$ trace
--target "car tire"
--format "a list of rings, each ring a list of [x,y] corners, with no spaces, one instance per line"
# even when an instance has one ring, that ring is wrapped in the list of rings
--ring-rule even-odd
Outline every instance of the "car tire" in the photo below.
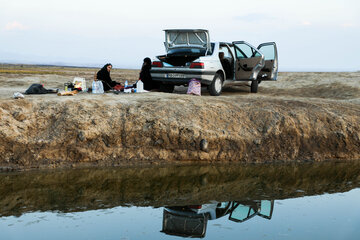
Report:
[[[160,91],[163,92],[169,93],[173,93],[175,86],[171,84],[160,84]]]
[[[218,73],[216,73],[214,77],[212,82],[211,83],[208,87],[208,92],[213,96],[218,96],[220,95],[222,91],[223,79],[222,75]]]
[[[257,93],[258,91],[258,86],[259,82],[257,80],[253,80],[251,84],[251,93]]]

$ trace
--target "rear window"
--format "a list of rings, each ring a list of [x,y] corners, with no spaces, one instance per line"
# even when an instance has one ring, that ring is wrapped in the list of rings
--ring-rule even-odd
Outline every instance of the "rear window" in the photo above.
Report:
[[[205,54],[205,51],[207,51],[203,49],[191,48],[177,48],[175,49],[170,49],[168,52],[168,54]]]
[[[191,55],[202,55],[204,56],[206,52],[206,49],[194,48],[176,48],[172,49],[169,49],[168,54],[169,55],[186,55],[184,54]],[[207,55],[211,55],[213,51],[215,44],[213,43],[211,43],[211,52],[207,53]]]

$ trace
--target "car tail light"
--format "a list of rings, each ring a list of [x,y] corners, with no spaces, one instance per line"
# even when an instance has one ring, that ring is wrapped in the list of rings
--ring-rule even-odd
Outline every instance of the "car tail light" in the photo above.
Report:
[[[204,67],[204,63],[202,62],[193,62],[192,64],[191,62],[190,68],[196,68],[203,69]]]
[[[152,67],[163,67],[163,63],[160,61],[153,61],[152,63]]]
[[[194,209],[201,209],[202,205],[190,205],[189,208]]]

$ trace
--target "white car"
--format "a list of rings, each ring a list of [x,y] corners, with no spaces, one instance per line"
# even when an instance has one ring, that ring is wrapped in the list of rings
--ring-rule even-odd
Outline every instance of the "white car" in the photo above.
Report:
[[[158,56],[152,60],[152,68],[150,72],[153,80],[159,82],[162,90],[171,93],[176,85],[187,85],[190,80],[194,78],[201,81],[201,85],[206,85],[210,94],[216,96],[220,95],[224,86],[229,85],[236,85],[245,81],[251,81],[251,92],[257,92],[259,82],[266,80],[276,80],[278,72],[278,56],[275,42],[270,42],[261,44],[256,48],[244,41],[222,42],[210,42],[209,31],[201,29],[169,29],[165,30],[165,46],[167,54]]]

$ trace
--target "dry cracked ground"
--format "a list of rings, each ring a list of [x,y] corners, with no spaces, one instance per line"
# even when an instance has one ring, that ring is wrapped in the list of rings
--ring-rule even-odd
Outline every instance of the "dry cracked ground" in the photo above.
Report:
[[[261,82],[258,94],[250,94],[248,86],[227,87],[221,96],[217,97],[210,96],[204,87],[201,97],[197,96],[187,95],[185,87],[177,87],[173,94],[157,92],[118,95],[111,93],[96,95],[88,93],[81,93],[74,96],[61,97],[54,94],[38,95],[26,95],[24,99],[12,99],[13,92],[23,92],[33,83],[42,83],[47,88],[63,88],[65,82],[71,81],[75,77],[85,77],[89,86],[97,69],[8,65],[2,65],[0,71],[0,166],[2,170],[45,168],[92,165],[101,166],[201,162],[291,162],[337,160],[360,160],[360,72],[338,72],[314,73],[280,72],[277,82]],[[134,82],[137,78],[139,70],[128,70],[114,69],[111,73],[113,80]]]

